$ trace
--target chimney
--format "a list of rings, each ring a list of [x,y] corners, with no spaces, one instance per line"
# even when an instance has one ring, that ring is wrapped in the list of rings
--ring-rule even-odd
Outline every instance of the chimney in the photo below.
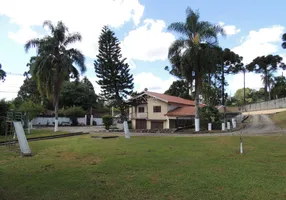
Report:
[[[145,88],[144,91],[148,91],[148,88]]]

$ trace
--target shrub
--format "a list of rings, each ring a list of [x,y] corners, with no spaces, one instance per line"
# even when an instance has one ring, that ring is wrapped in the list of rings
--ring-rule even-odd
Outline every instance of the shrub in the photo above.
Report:
[[[110,127],[113,123],[113,119],[112,116],[108,115],[104,115],[102,118],[103,123],[104,123],[106,131],[107,129],[108,131]]]
[[[94,120],[92,123],[93,126],[96,126],[97,124],[96,120],[95,122]]]
[[[66,115],[64,116],[71,117],[84,117],[86,112],[84,110],[82,107],[77,107],[73,106],[75,107],[71,107],[64,110],[63,113]]]

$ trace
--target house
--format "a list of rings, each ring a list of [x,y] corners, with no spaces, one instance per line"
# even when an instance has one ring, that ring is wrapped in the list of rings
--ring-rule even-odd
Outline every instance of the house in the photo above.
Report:
[[[189,126],[194,124],[195,106],[195,102],[191,100],[184,99],[182,98],[159,93],[147,91],[146,88],[143,93],[128,100],[133,106],[129,108],[129,118],[132,122],[132,129],[165,129]],[[202,106],[204,104],[199,104]]]

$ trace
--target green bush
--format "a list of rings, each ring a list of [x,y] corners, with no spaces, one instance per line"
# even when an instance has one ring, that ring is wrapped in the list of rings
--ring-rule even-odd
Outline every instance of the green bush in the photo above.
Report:
[[[113,117],[109,115],[104,115],[102,118],[103,122],[105,126],[105,129],[108,130],[109,130],[110,127],[113,123]]]
[[[63,112],[65,116],[70,117],[84,117],[86,113],[82,107],[74,107],[76,106],[72,107],[66,109],[61,112]]]

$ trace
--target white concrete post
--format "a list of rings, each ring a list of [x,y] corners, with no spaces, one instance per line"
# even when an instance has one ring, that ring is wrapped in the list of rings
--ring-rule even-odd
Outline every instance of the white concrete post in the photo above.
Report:
[[[208,123],[208,131],[212,131],[212,123]]]
[[[227,122],[227,130],[230,130],[231,126],[230,128],[230,122]]]
[[[124,121],[123,124],[124,128],[125,138],[129,139],[130,137],[130,133],[128,128],[128,124],[127,121]]]
[[[240,154],[243,154],[243,144],[241,136],[240,139]]]
[[[195,119],[195,132],[201,131],[200,130],[200,119],[196,118]]]
[[[87,124],[87,115],[85,115],[85,120],[84,123],[86,127]]]
[[[90,118],[90,126],[93,126],[93,115],[91,115]]]
[[[222,131],[225,131],[225,123],[222,123]]]
[[[233,119],[232,117],[232,124],[233,128],[236,128],[235,121],[234,117]]]

